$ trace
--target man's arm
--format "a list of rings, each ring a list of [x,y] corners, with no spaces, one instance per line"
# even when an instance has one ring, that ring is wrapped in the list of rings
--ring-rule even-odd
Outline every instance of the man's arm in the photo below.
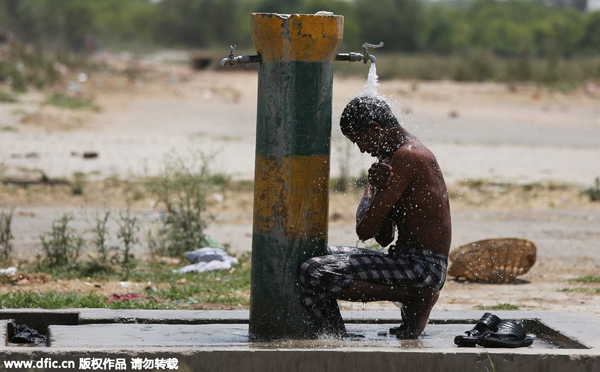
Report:
[[[394,226],[394,222],[392,218],[392,212],[390,212],[386,219],[382,222],[375,236],[376,241],[383,247],[388,246],[394,240],[395,236]],[[367,186],[357,209],[356,218],[357,226],[364,217],[368,209],[371,202],[371,198],[373,197],[373,188],[370,183]]]
[[[383,176],[381,176],[382,172],[378,170],[382,163],[377,163],[373,165],[369,171],[370,174],[375,173],[380,176],[378,180],[374,180],[373,196],[369,200],[368,205],[362,207],[361,214],[357,213],[357,220],[356,231],[359,238],[364,241],[373,238],[396,203],[400,198],[405,190],[414,179],[419,167],[416,158],[405,152],[397,152],[393,157],[390,165],[391,169],[388,180]],[[377,186],[378,182],[382,186]],[[371,171],[375,168],[374,172]]]
[[[375,235],[375,239],[382,247],[386,247],[394,241],[395,237],[395,223],[393,219],[393,210],[388,214],[379,227]]]

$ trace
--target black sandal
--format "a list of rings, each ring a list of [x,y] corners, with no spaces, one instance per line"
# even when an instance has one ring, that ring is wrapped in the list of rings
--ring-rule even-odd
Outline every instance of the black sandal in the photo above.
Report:
[[[504,320],[498,324],[497,331],[483,335],[478,338],[477,344],[484,347],[491,348],[513,348],[530,346],[533,342],[533,338],[526,335],[526,332],[521,322],[509,320]]]
[[[478,340],[483,336],[495,331],[497,326],[501,323],[501,319],[495,315],[489,313],[485,313],[482,317],[477,323],[474,328],[470,330],[465,332],[466,336],[461,335],[454,337],[454,342],[457,346],[464,347],[474,347],[478,344]]]

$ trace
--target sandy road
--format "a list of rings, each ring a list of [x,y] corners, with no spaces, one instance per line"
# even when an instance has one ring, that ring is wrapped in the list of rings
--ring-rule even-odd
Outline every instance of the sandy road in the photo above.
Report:
[[[75,112],[41,105],[43,95],[31,92],[15,104],[0,104],[0,158],[5,176],[23,176],[23,169],[39,169],[51,177],[71,177],[74,172],[85,172],[89,178],[126,177],[131,171],[140,174],[143,168],[151,174],[157,173],[162,155],[170,151],[186,156],[192,148],[217,153],[214,168],[238,179],[253,179],[256,105],[256,72],[191,72],[181,65],[148,64],[155,76],[132,83],[113,77],[91,77],[87,89],[95,92],[100,112]],[[459,84],[448,82],[413,82],[383,81],[378,91],[389,97],[404,126],[422,140],[436,154],[449,184],[480,179],[514,183],[554,182],[590,186],[600,172],[600,99],[579,91],[566,95],[530,86],[519,86],[514,93],[501,84]],[[599,295],[561,292],[568,278],[584,275],[598,275],[600,262],[600,208],[514,208],[508,205],[500,209],[462,209],[453,211],[453,247],[483,238],[515,236],[530,239],[538,246],[538,264],[525,278],[531,285],[494,287],[495,296],[481,296],[493,287],[482,285],[463,285],[450,281],[438,307],[450,309],[509,302],[521,304],[525,309],[584,309],[600,313]],[[346,165],[352,175],[359,175],[373,160],[349,146],[337,127],[337,118],[350,97],[361,92],[365,80],[353,78],[336,78],[334,85],[334,113],[332,139],[332,176],[338,176],[342,165]],[[24,213],[15,216],[14,227],[17,247],[24,255],[37,250],[39,233],[48,229],[52,219],[66,209],[60,206],[24,204],[16,207]],[[235,252],[249,250],[251,246],[251,216],[246,211],[241,218],[225,213],[207,232],[221,242],[230,244]],[[351,218],[344,224],[330,227],[329,241],[336,244],[356,244]],[[87,151],[98,152],[99,158],[87,160],[75,155]],[[150,224],[152,217],[140,212],[141,222]],[[542,301],[535,291],[543,291],[549,299]],[[77,221],[75,227],[84,228],[85,222]]]

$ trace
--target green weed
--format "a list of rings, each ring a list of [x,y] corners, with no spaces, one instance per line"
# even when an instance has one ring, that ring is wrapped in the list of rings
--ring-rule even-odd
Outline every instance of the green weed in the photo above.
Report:
[[[489,361],[491,370],[489,370],[486,366],[486,371],[489,372],[496,372],[496,369],[491,359],[490,355],[486,353],[488,360]]]
[[[109,247],[108,242],[108,230],[107,225],[110,215],[110,211],[106,211],[102,217],[98,213],[93,217],[94,221],[89,231],[93,234],[91,241],[101,264],[106,264],[114,262],[114,253],[115,247]]]
[[[84,191],[85,183],[85,174],[80,172],[76,172],[73,174],[74,180],[71,184],[72,191],[73,195],[83,195]]]
[[[9,263],[12,258],[12,254],[13,250],[12,240],[14,237],[12,234],[12,225],[13,211],[12,209],[7,212],[0,212],[0,263],[5,264]]]
[[[41,233],[40,238],[43,249],[43,257],[39,258],[44,260],[40,262],[40,266],[67,266],[75,263],[79,256],[81,249],[85,244],[85,240],[82,236],[75,233],[68,225],[74,218],[71,214],[65,213],[60,218],[52,221],[52,231]]]
[[[582,191],[582,193],[587,195],[590,199],[592,202],[599,201],[600,201],[600,177],[595,178],[595,185],[587,188]]]
[[[595,283],[600,283],[600,277],[596,276],[592,276],[588,275],[588,276],[579,277],[574,279],[568,280],[570,281],[588,284]]]
[[[136,262],[134,255],[131,252],[135,245],[139,243],[138,233],[140,228],[138,227],[137,217],[131,214],[129,206],[126,211],[119,214],[119,218],[117,222],[119,226],[119,230],[117,234],[122,243],[121,256],[120,262],[123,268],[125,269],[128,277],[130,269],[135,266]]]
[[[0,126],[0,131],[5,132],[16,132],[19,130],[13,126],[2,126],[1,128]]]
[[[509,303],[502,303],[497,305],[489,306],[477,306],[478,311],[479,310],[519,310],[521,306],[511,304]]]
[[[589,293],[593,294],[600,293],[600,288],[576,287],[578,288],[576,288],[567,287],[560,290],[562,292],[581,293]]]
[[[72,109],[96,109],[96,107],[91,100],[75,96],[68,95],[60,92],[57,92],[47,98],[45,101],[46,104]]]
[[[14,103],[18,102],[18,100],[16,96],[10,93],[0,90],[0,102],[5,103]]]

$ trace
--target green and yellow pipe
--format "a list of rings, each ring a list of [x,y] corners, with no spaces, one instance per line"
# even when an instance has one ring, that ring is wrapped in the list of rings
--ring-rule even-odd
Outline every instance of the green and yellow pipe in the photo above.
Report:
[[[318,326],[312,323],[301,303],[301,291],[297,283],[297,275],[300,265],[307,259],[324,253],[327,244],[332,108],[333,65],[343,33],[343,17],[330,15],[286,15],[255,13],[252,17],[252,37],[256,50],[262,58],[259,69],[252,252],[252,280],[250,314],[250,334],[260,339],[312,337],[318,333]]]

